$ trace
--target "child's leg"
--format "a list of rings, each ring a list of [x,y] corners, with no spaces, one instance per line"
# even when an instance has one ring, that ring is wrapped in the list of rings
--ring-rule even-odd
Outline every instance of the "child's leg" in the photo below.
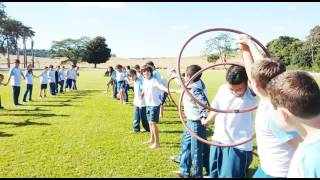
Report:
[[[190,177],[191,161],[191,136],[185,129],[184,132],[182,136],[180,154],[180,161],[179,165],[180,171],[184,177]]]
[[[133,131],[135,132],[139,132],[140,130],[140,108],[136,106],[133,108],[135,109],[134,112],[134,116],[133,127]]]
[[[202,173],[203,167],[203,157],[204,143],[203,143],[195,138],[193,136],[191,139],[191,157],[192,161],[193,177],[197,178],[201,178],[203,177]],[[188,121],[188,125],[194,133],[195,133],[204,139],[205,129],[201,123],[201,121]]]
[[[213,146],[211,146],[210,149],[210,157],[209,161],[210,167],[210,171],[209,176],[212,178],[217,178],[221,177],[219,175],[221,172],[222,160],[223,156],[222,149],[221,147]]]
[[[142,107],[140,111],[140,120],[141,118],[143,128],[147,131],[150,131],[149,122],[148,124],[146,113],[146,107]]]
[[[28,94],[29,90],[28,85],[27,85],[23,98],[23,102],[26,102],[26,98]]]
[[[30,89],[30,90],[29,94],[30,92],[29,97],[29,101],[32,101],[32,97],[33,85],[29,85]]]
[[[157,125],[157,123],[154,123],[154,133],[155,141],[155,145],[158,146],[160,145],[160,143],[159,140],[160,142],[159,137],[159,133]]]

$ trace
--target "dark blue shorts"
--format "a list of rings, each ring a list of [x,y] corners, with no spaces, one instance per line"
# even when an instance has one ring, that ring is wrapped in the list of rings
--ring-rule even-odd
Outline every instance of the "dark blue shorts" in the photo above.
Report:
[[[41,90],[47,89],[47,84],[41,84]]]
[[[154,122],[158,123],[159,121],[160,106],[147,106],[146,109],[147,118],[148,122]]]
[[[165,92],[161,95],[160,100],[161,100],[161,104],[162,106],[165,102],[168,95],[168,94],[169,93]]]
[[[125,82],[123,81],[117,81],[117,88],[118,92],[121,88],[124,89],[125,89]]]

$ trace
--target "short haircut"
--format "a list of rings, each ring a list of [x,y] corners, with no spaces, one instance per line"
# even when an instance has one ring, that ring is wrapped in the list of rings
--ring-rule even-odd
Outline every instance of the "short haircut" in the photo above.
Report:
[[[234,85],[238,85],[244,82],[247,82],[248,79],[246,71],[244,67],[235,65],[232,65],[232,66],[228,68],[226,75],[226,79],[228,83]]]
[[[116,67],[116,69],[121,69],[122,67],[122,65],[118,64]]]
[[[256,62],[252,65],[251,69],[251,73],[252,77],[255,81],[259,83],[260,86],[264,91],[269,81],[276,76],[286,71],[286,69],[285,64],[280,61],[269,59],[264,59],[261,61]]]
[[[140,66],[139,65],[135,65],[135,67],[134,67],[136,70],[140,70]]]
[[[0,74],[0,78],[3,79],[4,79],[4,75],[2,74]]]
[[[20,65],[20,60],[16,59],[15,62],[15,63],[19,63]]]
[[[267,86],[266,90],[268,95],[271,100],[271,102],[275,108],[279,107],[283,107],[289,110],[293,114],[298,117],[307,119],[312,118],[320,114],[320,91],[319,87],[317,83],[312,76],[305,72],[297,71],[292,72],[285,72],[272,79]]]
[[[154,68],[155,67],[153,62],[151,61],[149,61],[145,64],[148,65],[149,65],[153,67]]]
[[[131,69],[130,68],[129,74],[132,75],[136,75],[137,74],[136,71],[137,70]]]
[[[125,67],[128,69],[129,71],[131,68],[129,65]]]
[[[51,68],[55,67],[53,65],[49,65],[50,69]]]
[[[141,71],[141,73],[143,73],[147,71],[149,71],[151,74],[151,78],[153,75],[153,68],[152,67],[148,65],[144,65]]]
[[[190,78],[195,75],[195,74],[201,70],[201,67],[198,65],[191,65],[187,67],[186,71],[186,75],[190,77]],[[195,82],[199,81],[202,75],[202,73],[200,74],[196,77],[195,77],[191,83],[194,82]]]

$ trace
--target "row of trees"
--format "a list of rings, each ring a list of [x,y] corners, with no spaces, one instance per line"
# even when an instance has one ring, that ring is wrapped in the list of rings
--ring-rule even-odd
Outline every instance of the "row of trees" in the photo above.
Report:
[[[91,39],[90,38],[85,36],[78,39],[73,39],[69,38],[59,41],[53,41],[50,51],[50,56],[53,58],[59,57],[60,58],[68,58],[64,61],[62,61],[62,63],[73,62],[71,63],[75,65],[80,62],[87,62],[94,65],[95,69],[97,64],[104,63],[110,59],[111,55],[111,50],[106,43],[106,39],[100,36],[95,37],[97,38]]]
[[[9,68],[10,66],[10,54],[15,54],[17,55],[17,59],[20,59],[19,40],[22,40],[23,45],[24,63],[24,67],[26,67],[27,63],[27,51],[26,44],[28,39],[31,39],[31,51],[33,48],[34,42],[32,38],[35,36],[35,32],[33,31],[31,27],[24,25],[22,22],[9,17],[6,13],[5,10],[5,6],[1,1],[0,3],[0,51],[3,55],[7,54],[7,63]],[[32,58],[32,63],[34,66],[34,58]]]
[[[320,26],[318,25],[310,30],[310,32],[305,41],[301,41],[300,39],[293,37],[285,36],[281,36],[278,38],[273,40],[267,44],[267,47],[273,56],[283,61],[287,65],[291,65],[306,68],[320,68]]]

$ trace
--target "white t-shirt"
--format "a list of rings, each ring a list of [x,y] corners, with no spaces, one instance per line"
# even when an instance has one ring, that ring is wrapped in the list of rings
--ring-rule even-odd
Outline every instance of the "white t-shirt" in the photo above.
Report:
[[[257,150],[262,170],[268,175],[276,177],[286,177],[289,169],[290,162],[292,158],[294,151],[287,143],[290,140],[298,136],[296,133],[286,132],[276,127],[274,122],[276,119],[273,113],[273,107],[271,103],[263,100],[261,100],[258,107],[256,115],[255,126],[257,146]]]
[[[75,79],[74,74],[74,69],[69,69],[67,72],[67,79],[73,79],[74,80]]]
[[[65,80],[65,75],[66,77],[65,72],[64,70],[60,70],[59,73],[59,81]]]
[[[139,97],[140,97],[142,93],[143,84],[143,80],[144,79],[140,78],[137,77],[136,81],[134,83],[134,99],[133,104],[138,107],[145,107],[145,103],[144,96],[141,100]]]
[[[122,81],[124,81],[126,77],[126,73],[124,72],[122,72],[116,71],[116,80],[117,82]]]
[[[55,71],[54,70],[50,70],[48,74],[49,78],[49,83],[56,83],[55,75]]]
[[[40,76],[39,80],[40,78],[40,84],[48,84],[48,72],[47,71],[43,71],[40,75]]]
[[[31,84],[32,86],[33,82],[33,74],[28,72],[28,71],[25,72],[26,84]]]
[[[164,92],[168,92],[168,89],[157,81],[155,78],[151,78],[150,80],[148,79],[144,79],[143,84],[143,89],[142,87],[144,94],[145,102],[146,106],[158,106],[162,103],[161,102],[160,98],[163,93]]]
[[[73,73],[74,80],[77,80],[77,75],[78,71],[75,69],[74,68]]]
[[[223,144],[230,144],[241,141],[248,138],[252,137],[254,129],[253,122],[253,112],[247,112],[243,113],[217,113],[215,120],[215,128],[214,132],[213,139]],[[211,106],[216,109],[226,110],[235,109],[242,109],[251,107],[256,105],[256,98],[252,94],[248,87],[246,91],[242,97],[238,97],[231,93],[229,89],[227,83],[221,86],[216,95]],[[235,147],[235,148],[246,151],[252,151],[253,149],[252,141],[249,142]]]
[[[19,68],[14,67],[9,70],[9,75],[11,78],[11,86],[16,86],[20,87],[21,85],[21,79],[22,81],[21,73],[21,69]]]

